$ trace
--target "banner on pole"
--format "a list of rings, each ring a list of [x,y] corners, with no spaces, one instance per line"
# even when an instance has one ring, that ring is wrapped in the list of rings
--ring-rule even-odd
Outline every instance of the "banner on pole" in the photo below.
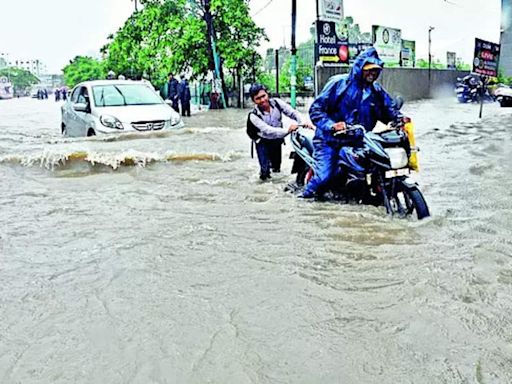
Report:
[[[482,75],[494,77],[498,77],[498,70],[500,50],[500,44],[497,44],[476,38],[475,41],[475,47],[473,63],[473,72]]]
[[[323,64],[330,65],[348,64],[349,58],[348,39],[345,37],[340,38],[337,34],[335,28],[335,22],[329,21],[317,21],[316,27],[317,31],[316,58]]]
[[[407,40],[403,40],[402,38],[401,42],[400,65],[403,67],[415,67],[415,41]]]
[[[401,30],[382,26],[372,25],[372,40],[381,60],[383,60],[387,65],[394,66],[398,66],[400,63],[400,56],[402,47]]]
[[[456,53],[454,52],[447,52],[447,69],[456,69]]]
[[[325,21],[331,21],[338,22],[342,20],[344,16],[343,13],[343,0],[317,0],[319,3],[319,19]]]

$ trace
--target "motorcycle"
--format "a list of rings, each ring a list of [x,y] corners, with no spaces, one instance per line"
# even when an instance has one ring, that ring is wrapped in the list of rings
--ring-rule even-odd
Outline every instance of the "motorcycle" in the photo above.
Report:
[[[388,125],[386,130],[378,133],[365,131],[363,126],[359,125],[348,126],[342,134],[346,135],[355,130],[361,130],[363,134],[357,145],[341,148],[339,154],[338,168],[329,184],[328,191],[333,199],[385,207],[388,214],[403,217],[407,217],[415,213],[419,220],[430,216],[428,205],[417,183],[411,177],[412,170],[418,170],[417,153],[418,149],[415,145],[412,122],[407,118],[403,118],[403,124],[393,125]],[[302,127],[291,134],[291,142],[293,149],[292,156],[294,160],[292,172],[297,174],[295,183],[288,186],[286,190],[299,191],[310,180],[316,170],[316,164],[313,155],[313,130]]]
[[[494,94],[501,107],[512,107],[512,88],[508,86],[501,84],[500,84],[495,91]]]
[[[478,79],[473,76],[469,75],[462,78],[457,78],[457,82],[455,87],[455,91],[457,99],[460,103],[467,103],[472,102],[479,103],[482,97],[484,102],[494,102],[494,98],[489,91],[488,87],[479,79]]]

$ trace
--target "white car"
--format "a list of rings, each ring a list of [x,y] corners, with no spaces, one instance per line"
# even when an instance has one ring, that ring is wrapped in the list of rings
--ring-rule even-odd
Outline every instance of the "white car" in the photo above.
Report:
[[[114,133],[148,131],[157,131],[180,128],[184,126],[181,116],[168,105],[147,83],[128,80],[100,80],[83,82],[74,87],[68,99],[61,108],[62,116],[61,130],[63,135],[74,137]]]

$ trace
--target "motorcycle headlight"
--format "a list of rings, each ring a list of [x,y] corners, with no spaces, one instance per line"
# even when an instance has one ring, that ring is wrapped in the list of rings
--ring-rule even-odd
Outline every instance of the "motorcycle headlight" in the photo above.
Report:
[[[391,168],[393,169],[397,169],[402,168],[407,166],[408,162],[408,158],[406,152],[403,148],[386,148],[385,150],[388,155],[390,159]]]
[[[113,116],[109,115],[104,115],[100,116],[100,121],[105,127],[119,129],[124,129],[124,128],[120,120]]]

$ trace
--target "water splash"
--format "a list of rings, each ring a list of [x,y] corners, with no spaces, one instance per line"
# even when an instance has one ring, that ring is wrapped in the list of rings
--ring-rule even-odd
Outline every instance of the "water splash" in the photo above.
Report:
[[[37,166],[51,170],[66,165],[74,163],[86,162],[92,165],[104,165],[110,167],[114,170],[124,166],[137,166],[144,167],[153,163],[177,162],[200,161],[213,161],[228,162],[241,157],[240,153],[233,151],[224,154],[214,153],[184,153],[168,152],[162,153],[129,150],[120,152],[100,152],[78,151],[63,153],[49,151],[33,154],[15,154],[0,156],[0,164],[17,164],[28,167]]]

